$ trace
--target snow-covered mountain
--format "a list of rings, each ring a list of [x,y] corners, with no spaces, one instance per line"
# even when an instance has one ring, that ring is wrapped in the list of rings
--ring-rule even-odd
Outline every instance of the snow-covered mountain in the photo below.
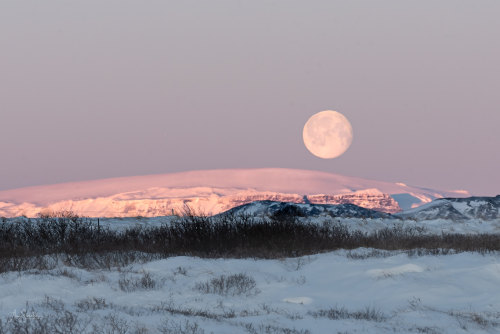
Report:
[[[456,221],[461,221],[473,219],[484,220],[493,220],[500,219],[500,195],[493,197],[480,197],[458,198],[448,198],[438,199],[430,203],[417,208],[405,211],[396,215],[397,217],[414,219],[417,220],[425,220],[446,219]]]
[[[196,211],[208,214],[216,214],[240,205],[259,200],[268,200],[284,202],[330,204],[342,204],[351,203],[365,208],[392,213],[427,203],[437,198],[469,196],[467,191],[442,191],[410,186],[400,183],[383,182],[316,171],[275,168],[265,169],[232,169],[196,171],[156,175],[128,177],[40,186],[0,191],[0,216],[10,217],[24,215],[32,218],[46,211],[70,210],[80,215],[95,217],[160,216],[181,212],[187,204]]]
[[[500,220],[500,195],[493,197],[444,198],[441,198],[420,207],[393,214],[368,209],[352,204],[324,204],[298,203],[267,201],[257,201],[236,207],[226,212],[235,215],[270,216],[285,216],[308,217],[308,218],[320,216],[325,217],[333,217],[371,219],[383,218],[384,219],[408,220],[417,221],[445,220],[459,222],[474,220],[487,221]]]
[[[304,202],[314,204],[353,204],[365,208],[390,213],[401,212],[401,207],[399,204],[391,195],[383,193],[376,189],[367,189],[365,190],[360,190],[349,194],[333,195],[310,195],[304,197]]]
[[[324,216],[348,218],[369,218],[373,219],[380,218],[384,218],[389,219],[394,217],[387,213],[368,209],[352,204],[312,204],[266,201],[257,201],[251,203],[245,204],[232,209],[222,214],[238,215],[262,216],[277,217],[307,217]]]

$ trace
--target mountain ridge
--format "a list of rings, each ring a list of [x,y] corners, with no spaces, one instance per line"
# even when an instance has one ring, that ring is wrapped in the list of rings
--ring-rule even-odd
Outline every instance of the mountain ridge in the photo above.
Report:
[[[457,221],[464,221],[472,219],[476,219],[486,221],[500,219],[500,194],[494,197],[480,196],[474,196],[463,198],[445,198],[437,199],[432,202],[413,209],[396,214],[396,216],[404,219],[410,218],[421,221],[424,220],[447,219]]]
[[[495,197],[475,196],[464,198],[441,198],[417,208],[398,213],[393,214],[365,208],[350,203],[334,204],[295,203],[271,201],[257,201],[239,206],[231,209],[221,214],[264,216],[274,217],[279,216],[305,217],[324,216],[345,218],[378,219],[376,218],[403,220],[422,221],[443,220],[447,220],[459,223],[466,221],[476,220],[485,222],[490,221],[500,221],[500,194]]]
[[[31,187],[0,191],[0,216],[14,216],[18,215],[35,216],[46,210],[72,210],[78,214],[93,217],[148,216],[163,215],[180,210],[186,204],[210,214],[215,214],[255,200],[282,200],[301,203],[305,200],[315,203],[333,204],[350,203],[381,211],[397,212],[410,206],[420,205],[441,197],[464,196],[462,192],[444,191],[408,186],[406,184],[378,181],[324,172],[281,168],[262,168],[260,169],[226,169],[182,172],[176,173],[116,178]],[[405,199],[398,201],[398,196]]]
[[[301,203],[281,202],[264,200],[245,204],[231,209],[219,215],[236,215],[267,216],[276,218],[285,217],[309,217],[323,215],[332,217],[351,218],[367,218],[376,219],[381,218],[390,219],[395,218],[391,214],[364,208],[354,204],[349,203],[337,204],[321,204]]]

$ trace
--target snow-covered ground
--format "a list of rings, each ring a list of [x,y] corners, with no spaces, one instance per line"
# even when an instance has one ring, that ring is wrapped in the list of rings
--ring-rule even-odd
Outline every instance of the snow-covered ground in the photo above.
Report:
[[[204,259],[188,257],[176,257],[107,270],[87,270],[61,265],[54,269],[43,271],[13,272],[0,274],[0,314],[4,326],[37,322],[39,326],[48,322],[65,332],[67,324],[74,323],[74,328],[85,328],[87,332],[122,333],[229,333],[500,333],[500,254],[463,253],[451,255],[412,257],[400,252],[385,252],[368,249],[360,249],[352,251],[339,251],[305,257],[274,260],[228,259]]]

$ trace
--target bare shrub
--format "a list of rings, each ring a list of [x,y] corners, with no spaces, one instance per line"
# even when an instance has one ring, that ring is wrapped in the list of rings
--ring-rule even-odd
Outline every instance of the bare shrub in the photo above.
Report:
[[[55,315],[52,326],[53,333],[83,333],[86,327],[86,323],[80,320],[77,315],[65,309],[64,311]]]
[[[150,332],[146,326],[140,323],[135,323],[131,333],[134,334],[146,334],[150,333]]]
[[[241,273],[239,274],[231,275],[227,276],[223,275],[212,279],[206,282],[196,284],[195,289],[203,293],[208,294],[216,294],[225,296],[230,295],[234,296],[237,295],[251,295],[256,294],[260,291],[256,287],[256,283],[254,279],[246,274]]]
[[[76,307],[81,311],[93,311],[107,308],[108,306],[104,298],[92,297],[88,297],[85,299],[81,300],[76,303]]]
[[[326,318],[334,320],[343,319],[351,319],[373,321],[382,322],[388,319],[380,310],[372,307],[366,307],[365,309],[356,311],[350,311],[343,307],[339,308],[332,308],[313,312],[309,312],[309,314],[316,318]]]
[[[41,305],[51,310],[51,313],[39,313],[32,307],[27,304],[24,310],[8,317],[3,329],[5,333],[11,333],[15,334],[20,333],[39,334],[54,333],[59,334],[72,333],[76,334],[85,333],[89,323],[88,319],[82,319],[76,314],[65,309],[64,304],[60,301],[46,297],[45,301]]]
[[[178,266],[174,271],[174,275],[180,275],[187,276],[187,269],[184,267]]]
[[[436,327],[422,326],[424,327],[419,326],[415,326],[411,328],[410,327],[410,331],[418,333],[427,334],[440,334],[443,332]]]
[[[57,211],[53,210],[46,208],[48,209],[43,209],[37,216],[43,220],[48,220],[56,218],[62,218],[69,219],[75,221],[79,219],[80,217],[74,212],[70,210],[61,210]]]
[[[118,315],[114,314],[110,314],[106,316],[105,315],[104,320],[106,334],[124,334],[128,333],[130,327],[128,323],[125,319],[120,318]]]
[[[208,319],[218,320],[223,319],[230,319],[236,317],[236,313],[233,309],[225,310],[221,313],[215,313],[205,309],[185,308],[178,306],[174,305],[170,300],[169,302],[162,302],[161,305],[153,307],[151,310],[152,312],[167,313],[174,315],[180,315],[188,317],[200,317]]]
[[[364,260],[370,258],[384,258],[394,256],[394,252],[387,251],[383,250],[373,249],[367,252],[365,251],[360,252],[359,250],[348,251],[345,256],[350,259],[359,260]]]
[[[44,299],[41,303],[40,305],[44,308],[48,309],[56,313],[59,313],[65,310],[65,306],[64,302],[60,299],[58,299],[45,295]]]
[[[123,250],[125,251],[99,252],[88,252],[81,254],[62,254],[65,264],[69,266],[74,266],[80,268],[95,270],[96,269],[105,269],[109,270],[113,268],[118,268],[127,266],[133,263],[146,263],[161,258],[160,254],[147,253],[131,250]]]
[[[12,256],[0,257],[0,272],[23,271],[33,269],[41,270],[42,271],[54,269],[56,268],[57,261],[55,261],[49,256],[42,256],[38,255],[34,256],[23,256],[12,255]]]
[[[500,234],[450,234],[430,235],[417,228],[394,227],[381,229],[374,232],[351,231],[334,218],[328,218],[321,224],[286,216],[257,219],[234,215],[198,216],[189,211],[183,216],[174,217],[171,223],[159,227],[137,226],[118,231],[99,226],[87,218],[81,218],[69,213],[35,219],[15,219],[0,223],[0,272],[34,269],[50,269],[61,259],[66,265],[89,269],[113,268],[127,265],[134,262],[142,262],[179,255],[207,257],[256,258],[273,258],[296,257],[340,249],[368,248],[391,251],[396,250],[407,252],[409,256],[436,255],[468,251],[484,253],[500,251]],[[299,270],[302,265],[299,260],[296,265]],[[382,252],[372,256],[385,256]]]
[[[138,290],[150,290],[158,288],[161,285],[154,279],[153,279],[150,273],[146,271],[143,271],[141,277],[128,277],[124,275],[119,279],[118,283],[121,290],[126,292],[130,292]]]
[[[280,259],[280,260],[288,271],[297,271],[301,270],[304,266],[312,262],[314,259],[310,257],[296,257],[298,258],[294,258]]]
[[[196,322],[192,322],[187,320],[184,322],[176,322],[166,319],[162,323],[158,328],[159,332],[163,334],[205,334],[205,332]]]
[[[35,319],[24,318],[14,317],[8,317],[4,326],[2,323],[2,333],[12,333],[16,334],[21,333],[26,333],[47,334],[51,333],[46,321],[42,321]]]
[[[289,328],[272,325],[267,325],[261,324],[257,326],[251,323],[243,324],[243,326],[248,333],[253,334],[311,334],[310,330],[298,330],[294,328]]]
[[[464,323],[465,328],[466,327],[465,323],[468,322],[473,323],[484,329],[490,327],[495,327],[500,326],[500,324],[498,321],[490,320],[485,314],[481,314],[476,312],[467,312],[453,311],[449,311],[448,314],[456,318],[459,322]]]

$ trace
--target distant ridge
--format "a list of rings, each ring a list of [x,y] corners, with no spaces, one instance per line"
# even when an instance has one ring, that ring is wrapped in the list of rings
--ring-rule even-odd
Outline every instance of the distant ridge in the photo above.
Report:
[[[443,220],[455,222],[476,221],[500,221],[500,195],[493,197],[444,198],[434,200],[434,201],[417,208],[412,209],[399,213],[391,214],[368,209],[352,204],[324,204],[296,203],[272,201],[257,201],[239,206],[231,209],[221,214],[271,217],[287,216],[296,217],[331,217],[348,218],[371,219],[388,219],[420,221],[432,221]]]
[[[403,218],[411,218],[417,220],[429,220],[444,219],[456,221],[463,221],[472,219],[489,221],[490,220],[500,220],[500,195],[494,197],[479,197],[457,198],[446,198],[438,199],[430,203],[417,208],[406,211],[396,215],[397,216]]]
[[[352,204],[320,204],[298,203],[267,201],[257,201],[233,208],[221,214],[222,215],[226,214],[233,215],[242,215],[278,217],[280,216],[303,217],[327,216],[331,217],[377,219],[379,218],[390,219],[394,218],[391,214],[368,209]]]
[[[437,198],[469,196],[468,192],[458,191],[444,191],[408,186],[404,184],[370,180],[317,171],[277,168],[265,168],[261,169],[229,169],[194,171],[155,175],[116,178],[31,187],[0,191],[0,216],[12,217],[22,215],[33,217],[46,210],[71,210],[80,215],[95,217],[160,216],[181,210],[185,204],[208,214],[214,214],[225,211],[233,207],[258,200],[274,200],[288,202],[303,202],[304,198],[313,203],[331,204],[352,203],[363,207],[380,211],[393,212],[427,203]]]

